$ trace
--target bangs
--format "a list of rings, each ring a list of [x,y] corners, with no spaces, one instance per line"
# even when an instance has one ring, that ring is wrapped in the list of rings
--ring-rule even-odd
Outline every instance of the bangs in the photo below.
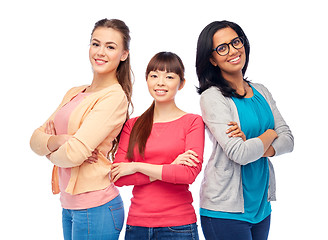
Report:
[[[150,60],[150,61],[147,67],[146,72],[146,78],[151,71],[161,71],[172,72],[180,76],[181,81],[184,80],[184,68],[183,64],[181,60],[176,54],[168,52],[161,52],[157,54]]]

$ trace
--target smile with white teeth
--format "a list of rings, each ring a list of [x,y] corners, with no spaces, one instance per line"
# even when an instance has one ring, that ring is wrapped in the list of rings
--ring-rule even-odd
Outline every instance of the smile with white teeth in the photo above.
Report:
[[[166,93],[168,91],[166,90],[155,90],[155,92],[160,93]]]
[[[106,62],[106,61],[101,59],[95,59],[95,62],[101,64],[107,63]]]
[[[228,61],[230,62],[235,62],[239,60],[240,58],[240,56],[237,56],[237,57],[231,60]]]

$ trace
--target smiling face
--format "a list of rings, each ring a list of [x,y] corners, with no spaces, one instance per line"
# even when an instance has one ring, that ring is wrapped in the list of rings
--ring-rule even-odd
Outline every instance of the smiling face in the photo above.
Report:
[[[125,61],[128,56],[129,52],[126,50],[124,50],[123,41],[121,33],[111,28],[99,27],[93,32],[92,36],[89,51],[89,57],[93,70],[95,74],[116,74],[116,70],[121,61]]]
[[[221,73],[224,78],[229,78],[226,76],[240,74],[242,73],[242,68],[244,67],[246,60],[245,48],[236,49],[230,45],[229,46],[230,50],[228,54],[224,56],[219,55],[217,52],[213,51],[210,61],[212,65],[217,66],[221,69]],[[231,28],[227,27],[219,30],[214,34],[213,39],[213,49],[220,45],[220,44],[229,43],[239,35]]]
[[[181,81],[179,76],[175,73],[171,72],[161,71],[156,70],[154,71],[150,71],[147,77],[147,83],[148,89],[151,95],[157,103],[170,102],[174,101],[175,96],[178,91],[178,90],[182,89],[184,85],[184,81]]]

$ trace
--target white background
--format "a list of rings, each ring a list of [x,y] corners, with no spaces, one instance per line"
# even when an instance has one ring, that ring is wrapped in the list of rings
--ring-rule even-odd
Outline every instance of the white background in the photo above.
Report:
[[[148,61],[158,51],[173,51],[181,57],[186,67],[186,86],[177,96],[177,105],[187,112],[200,113],[199,96],[194,89],[198,84],[195,69],[196,44],[200,31],[212,21],[225,19],[238,23],[244,30],[251,44],[251,54],[247,75],[250,80],[265,84],[273,95],[282,114],[292,130],[295,138],[295,148],[293,153],[272,159],[276,172],[278,201],[272,204],[273,208],[270,240],[301,239],[326,239],[327,218],[328,213],[326,205],[327,187],[327,116],[327,23],[326,2],[317,0],[307,1],[298,0],[252,1],[243,0],[189,1],[180,0],[152,1],[82,1],[13,0],[0,3],[0,47],[1,115],[0,119],[1,147],[0,185],[1,193],[1,239],[62,239],[60,197],[52,195],[50,183],[52,164],[45,158],[39,157],[30,150],[29,139],[34,129],[41,125],[55,109],[68,89],[73,86],[91,83],[92,73],[88,58],[88,50],[91,31],[95,22],[105,17],[122,19],[129,26],[131,33],[131,62],[135,77],[133,100],[135,110],[132,116],[140,115],[152,102],[147,90],[144,74]],[[198,215],[199,203],[198,194],[203,171],[191,188],[194,198],[194,205]],[[125,187],[120,189],[125,204],[126,216],[130,205],[131,188]],[[205,165],[212,145],[206,138]],[[199,224],[200,239],[204,238]],[[120,236],[123,240],[125,229]]]

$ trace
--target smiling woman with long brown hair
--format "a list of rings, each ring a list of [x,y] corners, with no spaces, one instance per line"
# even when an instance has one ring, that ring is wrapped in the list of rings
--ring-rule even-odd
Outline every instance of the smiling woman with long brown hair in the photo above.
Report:
[[[61,193],[63,231],[65,240],[72,239],[78,240],[85,239],[118,239],[124,220],[124,213],[123,204],[118,190],[111,181],[109,174],[111,169],[111,163],[107,156],[114,154],[117,144],[117,139],[122,127],[128,116],[128,107],[131,102],[132,87],[129,54],[129,44],[130,40],[129,29],[123,21],[115,19],[102,19],[96,23],[92,33],[89,51],[89,57],[93,71],[93,79],[91,84],[72,88],[67,92],[58,108],[41,127],[35,130],[31,138],[30,144],[33,151],[42,156],[47,156],[54,165],[52,184],[54,194]]]

